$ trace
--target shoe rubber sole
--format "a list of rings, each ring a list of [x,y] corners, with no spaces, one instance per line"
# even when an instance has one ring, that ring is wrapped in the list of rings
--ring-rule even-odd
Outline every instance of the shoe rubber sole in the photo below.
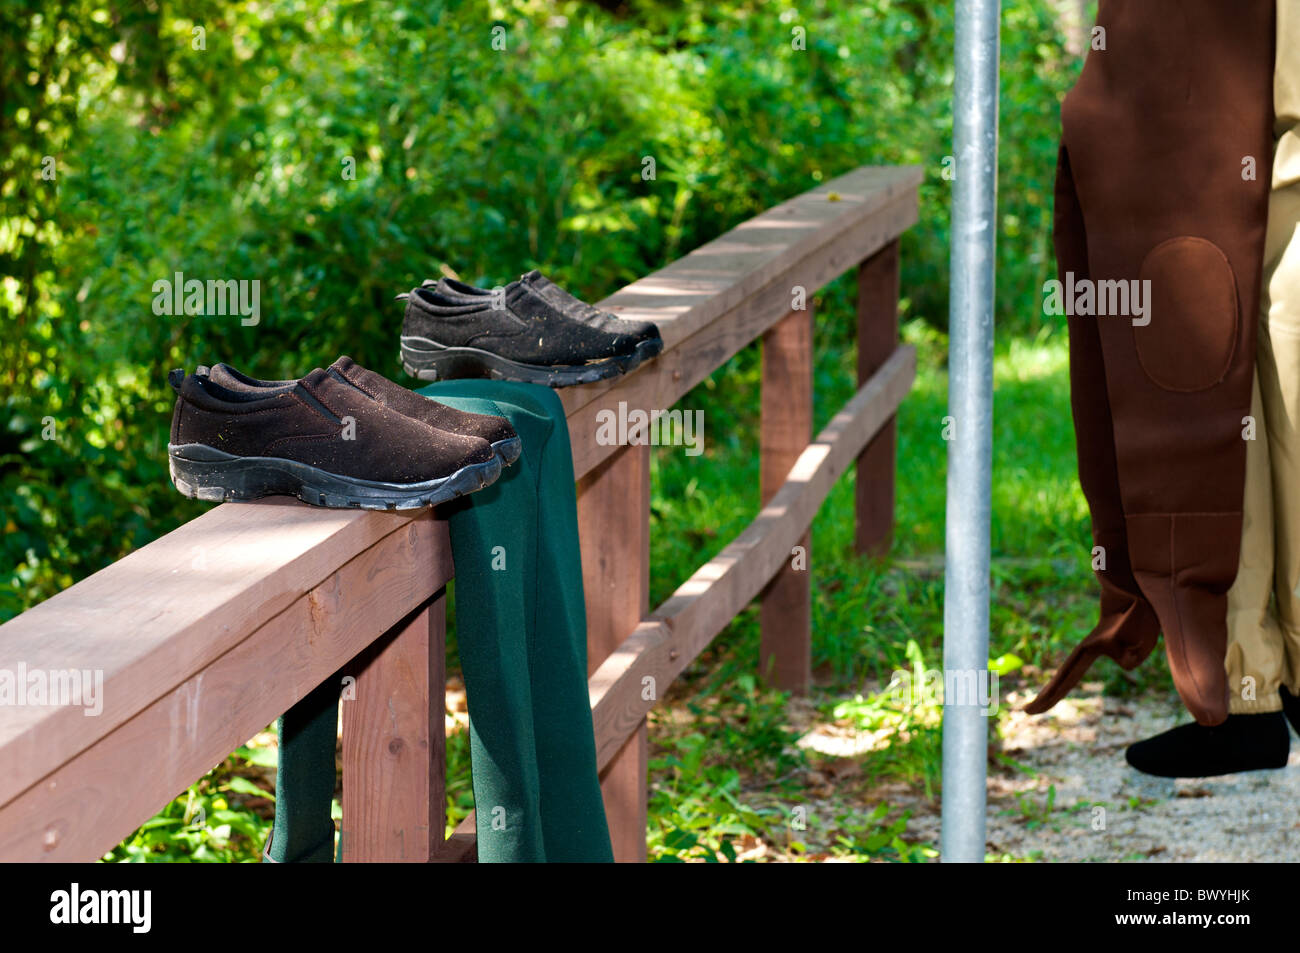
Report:
[[[168,446],[171,478],[178,491],[187,497],[214,502],[242,502],[274,495],[294,496],[308,504],[333,508],[356,508],[382,510],[404,510],[443,503],[493,484],[502,471],[502,457],[494,456],[485,462],[467,465],[442,478],[407,484],[367,480],[332,473],[297,461],[272,457],[239,457],[198,443]]]
[[[662,340],[656,339],[640,342],[632,352],[581,365],[534,365],[514,361],[484,350],[470,347],[446,347],[423,337],[401,336],[401,360],[407,373],[421,380],[429,381],[468,378],[487,378],[540,384],[556,388],[596,382],[625,374],[662,351]]]
[[[520,456],[522,449],[522,439],[518,436],[507,438],[491,443],[492,449],[497,453],[503,466],[509,466]]]

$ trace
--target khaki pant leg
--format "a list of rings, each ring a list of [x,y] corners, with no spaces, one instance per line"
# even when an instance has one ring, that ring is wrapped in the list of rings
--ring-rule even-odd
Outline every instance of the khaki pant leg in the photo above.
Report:
[[[1254,439],[1247,441],[1246,478],[1243,505],[1242,537],[1237,577],[1228,595],[1228,640],[1225,662],[1230,696],[1229,711],[1234,714],[1281,710],[1278,688],[1283,663],[1282,634],[1272,607],[1275,574],[1274,559],[1274,515],[1267,411],[1262,398],[1258,369],[1252,391],[1251,414],[1255,421]]]
[[[1270,711],[1279,708],[1278,684],[1295,693],[1300,686],[1300,598],[1295,591],[1300,581],[1300,238],[1296,238],[1300,220],[1300,0],[1279,0],[1275,8],[1276,46],[1273,99],[1276,145],[1273,158],[1266,244],[1263,258],[1256,370],[1256,392],[1252,412],[1258,423],[1256,443],[1248,443],[1243,535],[1238,579],[1229,596],[1228,648],[1225,659],[1231,697],[1230,712]],[[1273,568],[1272,607],[1259,582],[1268,565]]]
[[[1300,689],[1300,568],[1300,181],[1272,191],[1269,209],[1269,227],[1265,258],[1259,355],[1260,385],[1265,407],[1273,487],[1276,616],[1282,634],[1280,669],[1281,682],[1294,694]]]

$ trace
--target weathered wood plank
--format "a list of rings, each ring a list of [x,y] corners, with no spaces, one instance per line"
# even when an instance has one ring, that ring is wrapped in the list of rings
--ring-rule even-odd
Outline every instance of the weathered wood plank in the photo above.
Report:
[[[650,497],[649,446],[626,446],[578,482],[578,515],[587,621],[589,676],[626,637],[648,612],[649,572],[649,515]],[[620,752],[610,758],[602,773],[601,786],[616,862],[643,862],[646,856],[647,764],[648,745],[645,721],[630,732]]]
[[[476,842],[476,825],[475,814],[471,811],[469,815],[460,822],[435,853],[432,863],[477,863]]]
[[[429,862],[444,840],[446,750],[445,745],[445,600],[441,594],[367,649],[346,668],[355,677],[354,696],[343,700],[343,780],[341,850],[343,862]]]
[[[857,334],[858,341],[857,366],[859,386],[867,382],[898,345],[899,245],[894,240],[860,265],[858,273]],[[856,465],[855,507],[856,516],[855,548],[860,553],[876,556],[888,554],[892,544],[895,497],[896,446],[897,432],[896,419],[891,418],[858,457]]]
[[[411,515],[312,508],[282,497],[253,504],[222,504],[0,626],[0,669],[36,671],[84,670],[103,673],[102,713],[87,718],[78,707],[0,706],[0,805],[212,662],[298,600],[347,561],[413,520]]]
[[[318,685],[445,584],[451,561],[446,524],[423,510],[334,571],[205,668],[163,694],[129,720],[105,734],[0,809],[0,861],[90,861],[99,857],[177,794]]]
[[[607,658],[588,681],[599,763],[603,766],[619,752],[655,702],[642,699],[642,678],[652,677],[658,685],[668,685],[753,598],[784,563],[791,547],[808,527],[829,490],[870,439],[892,415],[909,390],[915,373],[915,349],[901,346],[810,444],[790,471],[786,482],[753,522],[717,556],[694,573]]]
[[[766,505],[785,483],[791,469],[811,440],[813,423],[813,311],[810,299],[805,310],[791,312],[763,336],[760,446],[762,503]],[[811,532],[806,532],[796,542],[785,564],[761,592],[759,673],[774,687],[803,695],[811,686]]]
[[[813,233],[819,241],[805,257],[786,261],[784,255],[776,256],[782,264],[776,270],[759,262],[749,274],[741,271],[747,264],[717,260],[712,283],[701,286],[713,289],[713,298],[689,289],[678,295],[662,272],[653,277],[659,294],[640,293],[636,309],[627,311],[627,316],[653,320],[674,331],[663,330],[666,351],[630,374],[612,381],[561,390],[569,425],[576,476],[581,477],[617,448],[594,440],[603,410],[617,413],[620,403],[645,410],[668,409],[721,365],[789,312],[794,286],[805,288],[810,298],[818,288],[890,242],[917,220],[917,196],[914,186],[908,186],[862,220],[854,216],[848,229]],[[753,292],[732,302],[729,281],[738,286],[755,285]],[[686,310],[674,302],[683,297],[695,300]],[[662,301],[657,310],[647,302]],[[697,313],[709,317],[697,321]]]
[[[854,229],[900,198],[913,198],[924,174],[919,166],[862,167],[768,209],[654,273],[628,285],[600,303],[600,307],[628,319],[655,320],[669,349],[758,293],[771,279],[793,266],[818,257],[828,245],[841,246],[836,276],[871,254],[857,241],[844,241]]]

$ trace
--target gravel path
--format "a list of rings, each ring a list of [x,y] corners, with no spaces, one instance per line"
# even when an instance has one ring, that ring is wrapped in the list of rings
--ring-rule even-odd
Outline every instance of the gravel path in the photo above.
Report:
[[[1004,726],[1004,753],[1034,774],[999,770],[990,774],[988,848],[993,855],[1042,861],[1239,862],[1300,861],[1300,744],[1293,735],[1292,753],[1287,768],[1205,779],[1167,780],[1145,776],[1128,767],[1122,755],[1128,743],[1189,720],[1175,699],[1158,698],[1120,702],[1102,697],[1096,687],[1091,691],[1078,691],[1045,717],[1012,712]],[[917,819],[910,833],[926,840],[938,840],[938,818],[931,812]],[[1028,699],[1012,696],[1008,703],[1019,705]],[[1056,789],[1048,811],[1049,791]]]

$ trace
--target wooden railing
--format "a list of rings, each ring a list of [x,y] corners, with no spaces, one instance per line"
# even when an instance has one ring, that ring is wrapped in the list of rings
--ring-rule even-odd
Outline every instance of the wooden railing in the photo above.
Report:
[[[755,598],[761,599],[761,669],[777,686],[801,693],[809,684],[810,574],[791,565],[794,546],[809,547],[809,526],[835,480],[857,462],[857,548],[870,554],[887,551],[892,527],[895,459],[894,414],[915,376],[914,352],[897,342],[898,236],[917,220],[919,168],[864,167],[775,207],[601,302],[622,316],[656,321],[666,343],[662,355],[621,379],[562,391],[573,448],[588,626],[590,693],[602,786],[617,860],[645,859],[648,711],[676,676]],[[336,678],[344,691],[342,848],[345,861],[460,861],[474,858],[473,816],[445,839],[444,586],[454,573],[447,528],[436,512],[388,513],[320,509],[273,499],[218,507],[0,626],[0,670],[101,672],[103,709],[89,718],[82,707],[0,706],[0,861],[89,861],[100,857],[177,794],[319,684]],[[649,611],[650,447],[610,445],[596,440],[600,410],[667,409],[744,346],[763,339],[762,510],[746,529],[653,612]],[[812,440],[812,299],[817,288],[858,265],[858,392]],[[805,289],[806,310],[792,310],[798,288]]]

